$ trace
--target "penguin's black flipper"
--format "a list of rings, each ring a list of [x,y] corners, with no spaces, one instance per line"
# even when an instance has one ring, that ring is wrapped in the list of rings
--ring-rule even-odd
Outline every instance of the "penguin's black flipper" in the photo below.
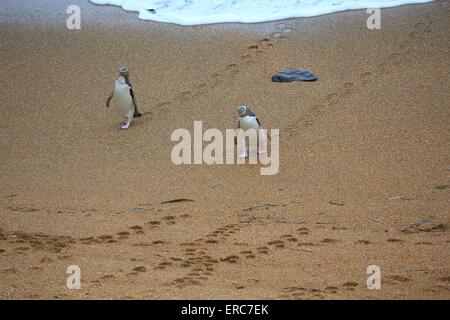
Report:
[[[138,110],[137,106],[135,102],[135,99],[133,90],[130,86],[130,95],[132,98],[135,109],[135,111],[133,117],[138,118],[136,117],[141,117],[142,115]]]

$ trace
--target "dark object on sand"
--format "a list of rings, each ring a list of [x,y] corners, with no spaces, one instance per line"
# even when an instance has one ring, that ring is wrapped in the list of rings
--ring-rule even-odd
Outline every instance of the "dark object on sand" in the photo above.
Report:
[[[151,13],[156,13],[156,10],[154,9],[145,9]]]
[[[249,212],[256,209],[256,210],[263,209],[268,209],[272,207],[277,206],[270,203],[268,203],[266,204],[252,207],[244,208],[243,211]]]
[[[182,198],[180,199],[168,200],[159,202],[158,204],[168,204],[172,203],[187,202],[192,202],[195,200]]]
[[[407,225],[400,230],[403,232],[405,232],[410,229],[418,229],[423,225],[430,222],[436,218],[437,217],[434,213],[433,215],[427,217],[417,222]]]
[[[275,82],[282,82],[303,81],[313,81],[317,80],[317,78],[314,73],[308,70],[304,69],[289,68],[291,69],[284,70],[277,73],[272,76],[272,81]]]

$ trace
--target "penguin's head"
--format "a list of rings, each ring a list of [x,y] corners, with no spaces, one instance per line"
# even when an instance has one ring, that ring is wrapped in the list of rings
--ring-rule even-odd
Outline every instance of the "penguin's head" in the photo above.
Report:
[[[239,106],[236,110],[237,116],[239,117],[243,116],[246,112],[247,111],[247,107],[243,105]]]
[[[129,75],[129,71],[127,67],[123,66],[124,67],[119,68],[119,73],[121,76],[128,77]]]

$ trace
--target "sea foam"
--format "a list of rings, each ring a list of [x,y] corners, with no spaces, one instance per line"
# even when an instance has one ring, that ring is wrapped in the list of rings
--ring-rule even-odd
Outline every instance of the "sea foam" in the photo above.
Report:
[[[433,0],[89,0],[95,4],[107,4],[119,6],[128,11],[139,12],[139,19],[183,25],[194,25],[220,23],[254,23],[300,17],[311,17],[335,12],[355,9],[376,8],[385,8],[408,4],[431,2]]]

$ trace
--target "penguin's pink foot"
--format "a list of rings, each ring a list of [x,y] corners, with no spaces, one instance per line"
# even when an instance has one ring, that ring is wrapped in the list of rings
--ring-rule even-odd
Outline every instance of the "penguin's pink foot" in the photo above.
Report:
[[[123,129],[128,129],[130,125],[131,122],[128,121],[124,123],[121,127]]]

